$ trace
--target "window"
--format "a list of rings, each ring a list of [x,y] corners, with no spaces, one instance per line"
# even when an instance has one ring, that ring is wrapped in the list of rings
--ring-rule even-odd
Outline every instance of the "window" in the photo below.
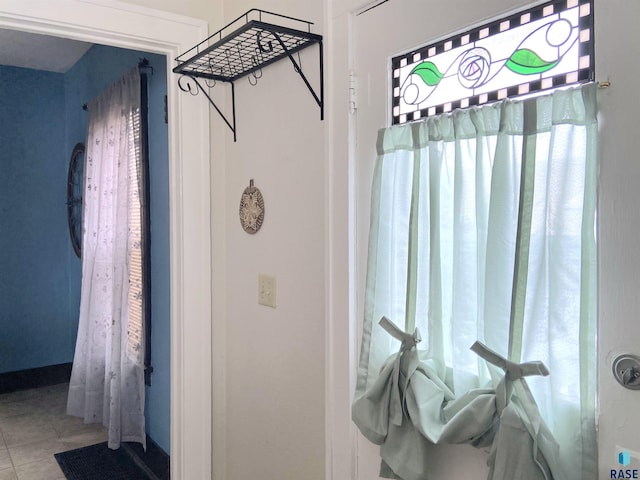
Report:
[[[503,18],[396,57],[392,58],[392,124],[400,124],[469,106],[480,105],[510,97],[538,92],[556,87],[594,80],[593,39],[593,0],[555,0]]]
[[[148,129],[148,94],[147,75],[143,69],[145,64],[141,62],[140,83],[141,87],[140,108],[132,110],[129,121],[133,124],[129,134],[138,138],[131,138],[130,144],[132,149],[131,156],[136,162],[129,162],[129,219],[131,236],[130,240],[129,276],[130,334],[128,340],[128,347],[132,353],[144,345],[144,367],[145,383],[150,386],[153,369],[151,362],[151,288],[150,235]]]

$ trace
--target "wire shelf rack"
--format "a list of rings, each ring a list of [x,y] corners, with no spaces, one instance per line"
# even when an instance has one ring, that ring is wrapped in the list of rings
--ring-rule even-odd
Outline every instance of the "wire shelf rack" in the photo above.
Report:
[[[236,96],[232,82],[250,74],[249,81],[254,85],[262,75],[262,68],[285,58],[289,58],[295,70],[301,77],[321,110],[321,120],[324,115],[324,98],[322,36],[311,32],[312,22],[257,9],[251,9],[175,59],[177,64],[173,72],[187,77],[195,82],[196,88],[181,82],[180,89],[194,94],[205,89],[196,79],[205,79],[209,87],[214,86],[216,81],[228,82],[232,84],[232,97]],[[319,44],[320,80],[320,93],[316,93],[306,77],[299,62],[292,56],[302,50],[315,44]],[[235,140],[235,99],[232,124],[226,118],[205,91],[206,96],[234,133]]]
[[[214,80],[233,81],[305,48],[322,41],[322,36],[309,32],[313,23],[256,9],[252,9],[175,59],[178,63],[173,72]],[[274,24],[264,21],[265,16],[269,20],[273,17],[303,24],[307,29],[302,30]]]

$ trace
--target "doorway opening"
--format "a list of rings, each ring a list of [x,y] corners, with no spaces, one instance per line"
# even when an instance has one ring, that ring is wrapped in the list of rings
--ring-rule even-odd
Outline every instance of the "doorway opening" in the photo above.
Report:
[[[171,357],[171,475],[174,479],[209,478],[211,470],[211,269],[209,143],[209,121],[207,105],[186,96],[180,96],[176,79],[167,74],[169,158],[169,241]],[[206,22],[124,3],[108,1],[97,3],[74,0],[56,0],[49,2],[22,4],[17,2],[0,7],[0,27],[69,38],[93,43],[157,53],[172,59],[205,36],[207,29]]]

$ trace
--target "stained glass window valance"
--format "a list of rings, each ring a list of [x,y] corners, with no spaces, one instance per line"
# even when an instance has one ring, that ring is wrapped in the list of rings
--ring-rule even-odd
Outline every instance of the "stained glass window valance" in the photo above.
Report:
[[[488,103],[510,97],[532,93],[556,87],[594,80],[593,0],[554,0],[505,17],[465,32],[392,58],[392,124],[400,124],[461,108]]]

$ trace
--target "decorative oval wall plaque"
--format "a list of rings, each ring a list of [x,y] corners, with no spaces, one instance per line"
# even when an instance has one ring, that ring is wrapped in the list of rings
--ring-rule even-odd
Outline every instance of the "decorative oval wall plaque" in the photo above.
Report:
[[[264,212],[265,210],[263,197],[259,189],[254,186],[254,180],[250,179],[250,184],[244,191],[241,197],[239,211],[240,222],[244,231],[250,234],[254,234],[261,228],[264,218]]]

